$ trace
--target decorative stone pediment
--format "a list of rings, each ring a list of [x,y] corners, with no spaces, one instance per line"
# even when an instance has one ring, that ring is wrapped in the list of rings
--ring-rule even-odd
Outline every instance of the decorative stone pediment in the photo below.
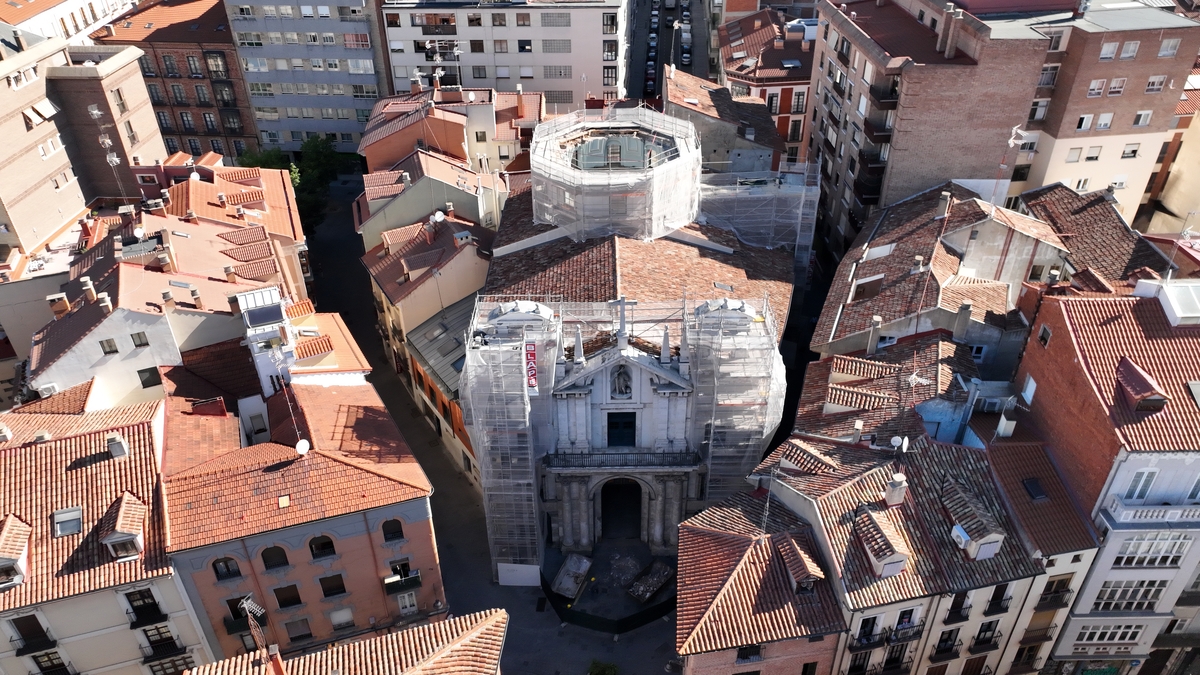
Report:
[[[562,397],[591,393],[596,386],[602,388],[608,398],[615,401],[630,400],[633,396],[633,383],[644,375],[648,376],[656,394],[689,394],[692,390],[691,382],[672,368],[666,367],[655,357],[631,347],[624,350],[610,349],[593,356],[583,365],[579,365],[556,386],[553,392],[555,396]]]

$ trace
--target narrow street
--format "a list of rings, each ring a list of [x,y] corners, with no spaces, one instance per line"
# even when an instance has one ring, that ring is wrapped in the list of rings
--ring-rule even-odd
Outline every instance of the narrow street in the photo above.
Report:
[[[593,659],[618,665],[622,675],[659,673],[674,655],[674,615],[623,635],[615,643],[612,636],[573,626],[562,626],[551,608],[538,611],[541,588],[502,587],[492,582],[482,503],[478,492],[454,466],[440,447],[440,440],[386,361],[377,329],[368,276],[359,259],[363,253],[361,239],[354,229],[349,205],[362,190],[362,176],[343,176],[332,185],[326,219],[309,242],[316,278],[313,298],[319,311],[340,313],[375,369],[370,378],[434,486],[432,505],[442,569],[450,610],[455,616],[495,607],[505,608],[511,616],[502,665],[505,675],[584,675]]]

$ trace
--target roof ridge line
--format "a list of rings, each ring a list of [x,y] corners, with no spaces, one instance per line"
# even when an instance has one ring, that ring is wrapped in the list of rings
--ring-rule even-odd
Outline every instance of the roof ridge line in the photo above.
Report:
[[[429,671],[426,667],[443,655],[447,654],[452,649],[460,646],[466,638],[478,636],[486,629],[495,625],[497,619],[500,615],[499,611],[494,611],[493,613],[480,617],[473,626],[447,641],[448,642],[432,652],[412,669],[408,672],[412,675],[419,675],[424,671]],[[427,624],[433,626],[437,624]]]
[[[344,457],[339,457],[333,454],[334,451],[328,451],[314,448],[314,451],[322,456],[353,468],[369,472],[380,477],[404,486],[423,491],[427,491],[427,488],[413,484],[382,472],[369,466],[363,466],[353,462],[349,461]]]

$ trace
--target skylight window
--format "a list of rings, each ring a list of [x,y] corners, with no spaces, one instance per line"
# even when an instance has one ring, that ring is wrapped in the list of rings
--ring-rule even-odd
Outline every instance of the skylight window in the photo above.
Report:
[[[283,313],[281,305],[275,304],[261,307],[252,308],[245,311],[249,327],[257,327],[283,322]]]
[[[1048,496],[1040,483],[1039,479],[1035,477],[1022,479],[1022,484],[1032,500],[1036,502],[1048,500]]]
[[[884,257],[892,253],[896,245],[895,243],[892,243],[868,248],[863,258],[863,262],[864,262]]]
[[[57,511],[53,514],[54,536],[61,537],[82,533],[82,510],[79,506]]]

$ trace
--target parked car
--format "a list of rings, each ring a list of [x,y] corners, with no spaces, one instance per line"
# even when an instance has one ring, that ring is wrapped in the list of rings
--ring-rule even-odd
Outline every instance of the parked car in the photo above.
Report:
[[[654,95],[656,92],[656,85],[654,81],[647,80],[645,84],[644,90],[645,94],[650,95]]]
[[[649,47],[658,47],[658,35],[654,33],[651,33],[648,40]]]
[[[691,24],[691,16],[690,11],[684,10],[681,15],[681,19],[682,23],[687,24]]]
[[[648,62],[653,62],[657,60],[657,48],[650,48],[647,54],[647,58]]]
[[[656,18],[659,17],[659,13],[660,14],[658,9],[653,9],[650,14],[652,18]]]
[[[646,71],[647,77],[653,77],[657,71],[657,66],[656,61],[650,60],[646,64]]]
[[[650,21],[650,30],[656,34],[659,30],[659,17],[652,17]]]
[[[691,61],[691,53],[688,51],[684,51],[681,56],[681,63],[684,65],[690,65]]]
[[[652,0],[652,8],[654,9],[658,9],[661,5],[661,0]]]

